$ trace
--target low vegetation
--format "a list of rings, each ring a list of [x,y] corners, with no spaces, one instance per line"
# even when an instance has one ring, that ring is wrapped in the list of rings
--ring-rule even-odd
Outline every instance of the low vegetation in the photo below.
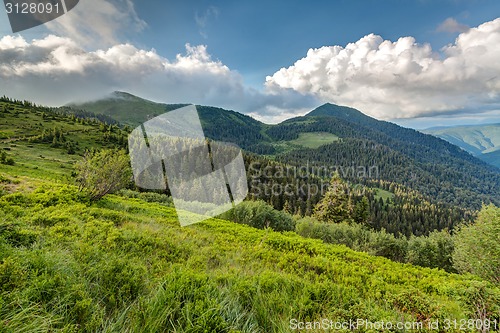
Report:
[[[257,229],[221,220],[213,220],[185,228],[179,227],[174,209],[162,202],[148,202],[127,192],[127,197],[109,195],[92,204],[74,187],[44,181],[30,192],[19,192],[3,195],[0,199],[0,326],[2,332],[203,332],[290,332],[290,319],[319,320],[326,317],[336,321],[363,318],[375,321],[419,320],[477,318],[476,311],[480,306],[490,320],[499,319],[500,290],[492,284],[470,275],[458,275],[398,263],[350,250],[343,246],[325,244],[318,240],[305,239],[292,232],[284,233]],[[3,175],[5,185],[17,179]],[[411,306],[406,305],[411,298]]]

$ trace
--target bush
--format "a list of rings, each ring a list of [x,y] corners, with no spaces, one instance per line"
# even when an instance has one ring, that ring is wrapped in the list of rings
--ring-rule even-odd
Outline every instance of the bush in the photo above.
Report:
[[[413,237],[408,240],[406,237],[396,237],[384,230],[380,231],[376,231],[370,230],[360,224],[343,222],[335,224],[327,224],[318,222],[315,218],[307,217],[297,220],[296,232],[303,237],[320,239],[327,243],[345,245],[354,250],[366,252],[372,255],[381,256],[395,261],[414,264],[424,267],[436,268],[440,268],[450,272],[455,272],[452,262],[452,255],[454,247],[451,235],[446,231],[436,231],[427,236]]]
[[[452,237],[446,230],[441,231],[435,231],[429,234],[429,236],[411,237],[408,243],[408,253],[407,262],[421,266],[433,268],[441,268],[451,272],[455,271],[452,260],[452,256],[454,248]]]
[[[295,229],[295,223],[292,217],[288,214],[282,211],[277,211],[271,206],[262,201],[246,201],[241,203],[229,211],[221,215],[221,218],[229,220],[237,223],[244,224],[260,229],[271,228],[276,231],[291,231]]]
[[[500,209],[492,205],[482,207],[475,224],[462,226],[454,236],[455,250],[453,254],[453,258],[456,269],[460,272],[467,272],[475,274],[500,285],[500,244],[499,240],[500,234]]]
[[[7,157],[7,155],[5,151],[0,151],[0,163],[8,165],[15,165],[15,162],[13,158],[11,157]],[[10,151],[10,148],[9,149]]]
[[[87,152],[82,161],[78,162],[76,166],[77,174],[77,180],[80,191],[85,190],[92,201],[98,200],[108,193],[112,193],[126,186],[131,177],[131,173],[128,156],[123,150],[111,150],[107,149],[96,152]]]

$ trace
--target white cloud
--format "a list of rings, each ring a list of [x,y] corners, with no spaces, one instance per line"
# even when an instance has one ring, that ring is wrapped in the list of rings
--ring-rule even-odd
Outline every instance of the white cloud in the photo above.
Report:
[[[471,29],[459,35],[454,43],[443,48],[440,53],[434,52],[429,44],[418,44],[413,37],[405,37],[393,42],[373,34],[368,35],[345,47],[337,46],[328,46],[309,50],[306,57],[297,61],[293,66],[283,68],[266,79],[266,88],[278,94],[284,89],[289,89],[314,96],[325,102],[331,102],[355,107],[372,116],[388,119],[417,117],[439,113],[455,112],[462,109],[472,109],[480,107],[484,111],[490,103],[492,108],[498,107],[500,98],[500,18]]]
[[[78,44],[88,46],[107,46],[117,44],[123,35],[124,37],[124,31],[131,32],[138,32],[145,28],[147,25],[136,13],[132,0],[82,0],[75,8],[66,14],[55,20],[47,23],[46,27],[55,34],[71,38]]]
[[[196,46],[186,45],[186,53],[177,55],[172,61],[161,56],[154,50],[141,50],[130,44],[119,44],[106,49],[87,52],[71,39],[51,35],[43,39],[35,40],[29,43],[21,37],[6,36],[0,39],[0,92],[14,98],[30,100],[40,104],[57,106],[76,101],[85,101],[104,96],[114,90],[122,90],[156,101],[170,103],[190,103],[219,106],[249,113],[253,112],[261,115],[261,119],[275,121],[282,120],[287,115],[280,117],[276,115],[276,110],[286,111],[302,110],[307,102],[309,107],[317,104],[293,91],[283,91],[280,95],[262,93],[246,87],[240,74],[230,69],[219,61],[212,59],[205,45]]]
[[[457,32],[461,33],[466,32],[471,28],[469,26],[459,23],[458,21],[453,18],[448,18],[440,24],[435,31],[440,32],[457,33]]]
[[[214,6],[210,6],[202,13],[196,12],[195,15],[195,21],[199,29],[199,32],[202,37],[207,38],[209,38],[207,34],[206,29],[210,20],[219,18],[218,17],[220,12],[218,8]]]
[[[287,68],[283,68],[267,78],[264,92],[247,87],[241,75],[210,55],[205,45],[192,46],[187,44],[185,53],[170,59],[161,56],[154,50],[142,50],[130,44],[118,44],[88,52],[73,38],[50,35],[42,39],[27,41],[21,37],[6,36],[0,39],[0,92],[14,98],[31,100],[37,103],[56,106],[71,102],[95,99],[116,90],[126,91],[148,99],[168,103],[191,103],[218,106],[250,114],[265,122],[276,122],[305,113],[322,102],[330,102],[355,107],[374,117],[388,119],[420,117],[464,113],[488,116],[488,111],[500,109],[500,18],[460,34],[455,42],[436,52],[427,44],[418,44],[413,37],[405,37],[393,42],[372,33],[345,47],[335,46],[309,50],[306,57]]]

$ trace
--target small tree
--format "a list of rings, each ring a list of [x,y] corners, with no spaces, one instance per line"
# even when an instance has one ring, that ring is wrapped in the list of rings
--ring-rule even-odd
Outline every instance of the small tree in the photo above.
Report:
[[[500,209],[490,205],[482,208],[474,224],[464,226],[454,235],[455,251],[453,254],[453,259],[456,269],[460,272],[470,272],[500,285]]]
[[[347,183],[341,179],[337,172],[331,179],[329,188],[322,200],[314,207],[314,217],[323,222],[332,223],[339,223],[345,221],[352,222],[352,212],[353,210],[352,203],[349,197],[349,187]]]
[[[98,200],[107,194],[118,190],[126,186],[131,177],[131,171],[129,163],[129,158],[123,150],[114,150],[106,149],[99,151],[87,152],[82,160],[76,164],[77,176],[77,180],[80,191],[87,191],[93,201]]]

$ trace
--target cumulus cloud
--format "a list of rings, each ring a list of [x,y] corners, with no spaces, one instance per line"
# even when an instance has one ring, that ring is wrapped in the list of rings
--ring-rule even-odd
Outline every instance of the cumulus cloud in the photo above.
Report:
[[[385,119],[407,118],[455,112],[465,109],[498,109],[500,102],[500,23],[500,18],[471,29],[459,35],[453,44],[448,45],[438,52],[433,51],[429,44],[418,44],[413,37],[404,37],[393,42],[373,34],[368,35],[344,47],[338,46],[328,46],[309,50],[306,57],[297,61],[293,66],[281,69],[273,75],[266,78],[266,89],[277,94],[284,89],[289,89],[314,96],[325,102],[331,102],[355,107],[372,116]]]
[[[469,26],[459,23],[458,21],[453,18],[448,18],[440,24],[435,31],[440,32],[457,33],[457,32],[461,33],[466,32],[471,28]]]
[[[90,46],[108,46],[117,44],[122,39],[124,31],[131,32],[138,32],[142,30],[147,26],[146,22],[139,18],[135,10],[132,0],[86,0],[80,2],[74,9],[56,20],[47,23],[46,27],[55,34],[70,38],[81,45]]]
[[[22,37],[7,36],[0,39],[0,90],[3,94],[20,99],[27,99],[41,104],[57,106],[72,102],[96,99],[114,90],[123,90],[155,101],[171,103],[191,103],[224,107],[244,112],[259,114],[263,120],[276,121],[284,119],[276,117],[275,110],[301,110],[317,104],[310,98],[302,98],[300,93],[285,90],[280,94],[267,94],[245,87],[241,75],[217,60],[212,59],[205,45],[193,46],[187,44],[185,54],[178,54],[175,59],[169,60],[161,56],[154,50],[141,50],[130,44],[119,44],[106,49],[87,52],[71,39],[51,35],[45,38],[28,42]]]

